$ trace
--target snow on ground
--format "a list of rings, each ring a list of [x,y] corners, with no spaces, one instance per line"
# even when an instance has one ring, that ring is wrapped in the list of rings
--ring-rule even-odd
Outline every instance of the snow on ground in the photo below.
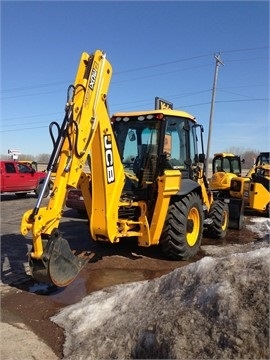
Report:
[[[270,251],[269,242],[266,238],[261,241],[243,245],[242,252],[236,244],[235,252],[214,256],[207,256],[197,262],[175,270],[157,279],[110,287],[91,294],[78,303],[67,307],[51,319],[65,329],[66,341],[64,345],[64,359],[68,360],[130,359],[269,359],[269,299]],[[264,235],[269,232],[269,219],[263,219],[267,222]],[[261,229],[264,222],[259,221],[254,224],[256,230],[259,222]]]
[[[268,234],[269,237],[270,227],[270,218],[260,217],[252,217],[254,218],[250,218],[250,220],[251,224],[246,224],[246,228],[251,231],[257,234],[261,238]]]
[[[252,250],[260,248],[265,246],[266,241],[269,245],[270,238],[269,240],[270,226],[270,218],[260,217],[256,217],[252,218],[249,218],[249,223],[245,224],[245,227],[250,231],[254,233],[254,237],[258,240],[253,243],[241,244],[228,245],[225,247],[222,245],[206,245],[200,246],[205,255],[215,256],[222,257],[226,255],[230,255],[235,253],[252,251]]]

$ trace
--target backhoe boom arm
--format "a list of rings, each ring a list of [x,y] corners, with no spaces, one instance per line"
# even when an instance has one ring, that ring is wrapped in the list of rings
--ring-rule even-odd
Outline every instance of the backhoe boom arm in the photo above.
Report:
[[[53,188],[47,207],[40,207],[42,197],[38,198],[35,208],[26,212],[22,219],[21,232],[24,236],[31,230],[33,237],[33,248],[30,256],[34,265],[32,269],[36,269],[37,277],[44,281],[53,282],[61,286],[73,280],[68,278],[63,279],[54,269],[57,262],[61,262],[64,256],[72,264],[73,259],[66,249],[68,245],[57,230],[61,219],[68,189],[80,187],[81,182],[85,198],[91,198],[89,186],[85,186],[85,176],[83,168],[89,155],[91,156],[94,148],[94,156],[100,157],[100,168],[97,172],[100,177],[98,193],[100,192],[102,199],[96,212],[105,212],[110,205],[109,196],[117,210],[118,203],[124,182],[124,171],[121,167],[121,162],[114,139],[106,104],[107,94],[112,73],[112,68],[103,52],[98,50],[93,54],[82,53],[74,84],[68,88],[71,95],[66,104],[65,116],[48,165],[48,179],[53,170],[56,174]],[[107,222],[100,226],[99,235],[111,239],[115,236],[115,229]],[[95,207],[90,205],[88,211],[89,215],[95,217]],[[115,174],[114,165],[120,168],[117,181]],[[76,268],[69,277],[73,278],[80,271]],[[54,249],[65,252],[55,257]],[[95,236],[94,231],[91,227],[92,236]],[[111,182],[113,189],[108,188]],[[53,266],[49,263],[54,261]]]

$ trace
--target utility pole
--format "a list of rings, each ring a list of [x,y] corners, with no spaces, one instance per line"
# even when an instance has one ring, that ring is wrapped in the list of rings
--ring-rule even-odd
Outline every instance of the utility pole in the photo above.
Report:
[[[206,179],[208,179],[208,168],[210,152],[211,135],[212,129],[212,123],[213,119],[214,107],[216,91],[216,87],[218,75],[218,69],[220,64],[224,66],[224,64],[220,59],[220,54],[214,56],[216,60],[215,67],[214,79],[212,93],[212,98],[211,105],[209,122],[208,139],[207,145],[206,160]]]

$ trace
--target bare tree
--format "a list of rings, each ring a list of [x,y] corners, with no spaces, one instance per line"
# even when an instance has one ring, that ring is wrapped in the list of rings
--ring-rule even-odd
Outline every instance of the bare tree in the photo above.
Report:
[[[228,152],[229,152],[240,156],[243,161],[244,159],[244,163],[243,167],[247,168],[248,169],[252,167],[253,166],[257,156],[259,155],[260,151],[260,150],[251,149],[247,149],[235,147],[231,147],[225,151]]]
[[[37,162],[40,163],[46,163],[46,164],[48,163],[50,158],[50,154],[42,153],[44,154],[39,154],[37,157]]]

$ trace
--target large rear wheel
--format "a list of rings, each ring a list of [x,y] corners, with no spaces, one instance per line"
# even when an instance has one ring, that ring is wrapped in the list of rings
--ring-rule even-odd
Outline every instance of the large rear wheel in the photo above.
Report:
[[[161,246],[163,251],[168,258],[176,260],[186,260],[195,256],[199,249],[201,243],[203,226],[203,212],[201,199],[196,193],[192,193],[179,200],[174,201],[169,207],[167,217],[164,226],[160,241]]]

